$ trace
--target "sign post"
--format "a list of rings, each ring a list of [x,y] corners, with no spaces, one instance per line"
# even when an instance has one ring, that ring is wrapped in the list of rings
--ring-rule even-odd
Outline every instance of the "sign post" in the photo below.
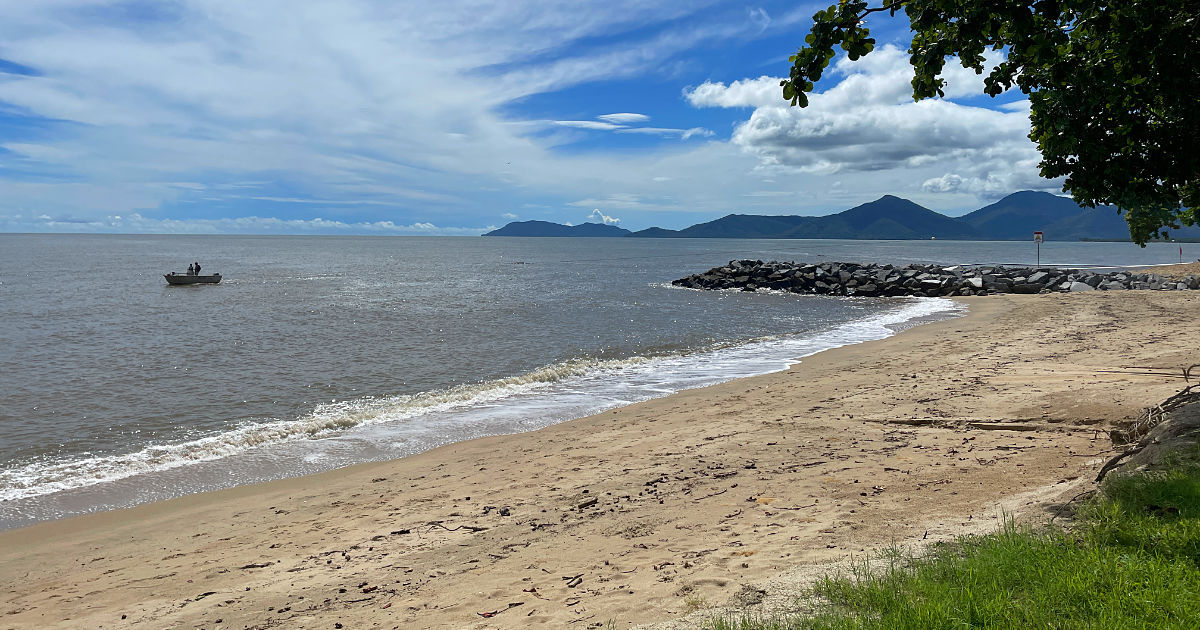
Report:
[[[1034,231],[1034,240],[1037,245],[1037,266],[1040,267],[1040,246],[1043,241],[1043,231]]]

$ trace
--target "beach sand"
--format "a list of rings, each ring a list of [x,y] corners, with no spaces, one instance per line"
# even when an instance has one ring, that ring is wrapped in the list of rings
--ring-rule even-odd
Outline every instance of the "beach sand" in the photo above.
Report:
[[[746,585],[896,543],[919,541],[994,525],[1001,508],[1028,514],[1085,489],[1111,448],[1106,429],[1183,387],[1178,368],[1195,362],[1195,341],[1200,333],[1200,292],[1091,292],[964,299],[972,311],[967,317],[915,327],[888,339],[823,352],[783,372],[680,393],[525,434],[473,440],[393,462],[357,466],[319,475],[193,496],[0,533],[0,628],[524,628],[625,627],[676,617],[701,602],[722,605]]]

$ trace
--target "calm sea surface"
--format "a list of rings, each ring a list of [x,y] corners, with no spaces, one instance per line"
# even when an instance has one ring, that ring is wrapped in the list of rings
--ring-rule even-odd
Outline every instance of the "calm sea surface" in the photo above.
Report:
[[[352,463],[400,457],[471,437],[528,430],[678,390],[781,369],[801,357],[829,347],[882,337],[909,322],[954,315],[958,308],[946,300],[881,300],[680,290],[669,286],[670,280],[736,259],[1032,264],[1033,243],[473,238],[0,235],[0,528],[230,486],[326,470]],[[1049,243],[1042,246],[1042,264],[1103,266],[1177,262],[1177,244]],[[219,286],[167,287],[161,273],[184,270],[194,260],[225,278]],[[1196,260],[1200,245],[1184,244],[1184,260]]]

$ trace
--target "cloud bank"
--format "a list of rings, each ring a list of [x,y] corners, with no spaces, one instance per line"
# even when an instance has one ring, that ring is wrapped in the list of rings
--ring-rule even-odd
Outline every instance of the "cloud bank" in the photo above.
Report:
[[[946,100],[912,103],[908,97],[910,71],[902,53],[884,46],[858,63],[836,62],[825,89],[803,110],[783,106],[776,77],[676,78],[673,73],[706,73],[726,48],[790,34],[812,7],[745,7],[719,1],[597,4],[534,0],[525,4],[450,0],[425,7],[379,0],[334,2],[179,0],[171,3],[95,3],[92,0],[5,3],[0,23],[0,228],[8,231],[83,230],[178,231],[312,229],[454,234],[493,222],[503,209],[522,208],[521,215],[561,221],[581,208],[608,208],[636,228],[658,223],[673,228],[729,212],[826,213],[891,192],[938,208],[976,208],[979,200],[1021,188],[1058,188],[1037,177],[1026,103],[982,107],[969,96],[978,93],[979,77],[953,68]],[[587,86],[623,86],[613,101],[594,105]],[[669,107],[647,96],[668,83],[673,97]],[[538,95],[577,95],[546,100],[555,106],[528,107]]]
[[[1015,106],[1005,111],[958,103],[954,99],[982,94],[982,78],[954,63],[947,64],[945,98],[912,102],[910,83],[913,74],[905,53],[894,46],[885,46],[857,62],[840,59],[831,70],[841,80],[831,88],[812,97],[808,108],[789,107],[779,96],[779,78],[767,76],[724,84],[708,82],[684,93],[689,102],[697,107],[754,108],[748,120],[736,127],[731,142],[758,158],[760,170],[789,171],[833,176],[858,172],[884,172],[942,169],[941,175],[925,179],[920,190],[929,193],[968,193],[1002,194],[1025,188],[1060,189],[1060,184],[1037,178],[1036,165],[1040,157],[1030,139],[1027,107]]]

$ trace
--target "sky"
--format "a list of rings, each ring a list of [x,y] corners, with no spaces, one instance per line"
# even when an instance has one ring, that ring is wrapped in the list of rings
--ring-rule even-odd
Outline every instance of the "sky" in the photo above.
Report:
[[[788,107],[778,85],[822,2],[461,1],[85,0],[0,0],[0,232],[50,232],[473,235],[516,220],[608,223],[635,230],[652,226],[679,228],[733,213],[824,215],[893,194],[948,214],[960,215],[1018,190],[1061,191],[1061,182],[1038,177],[1036,147],[1029,139],[1028,101],[1020,92],[984,97],[981,78],[951,61],[945,98],[912,102],[906,51],[911,36],[904,19],[872,18],[877,50],[855,63],[838,56],[805,109]]]

